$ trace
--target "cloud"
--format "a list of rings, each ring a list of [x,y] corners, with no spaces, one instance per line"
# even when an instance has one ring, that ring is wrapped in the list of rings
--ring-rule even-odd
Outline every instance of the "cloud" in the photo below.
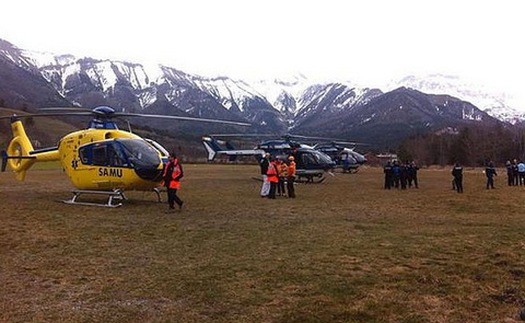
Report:
[[[266,77],[276,74],[301,72],[311,77],[348,79],[370,84],[387,82],[391,79],[409,74],[439,73],[452,74],[480,81],[492,87],[519,92],[525,73],[523,59],[525,53],[519,41],[525,22],[522,18],[518,0],[498,2],[488,1],[443,1],[387,0],[356,1],[330,0],[321,3],[317,1],[268,1],[212,0],[172,1],[152,0],[142,3],[93,0],[86,4],[76,5],[64,0],[11,2],[2,5],[3,16],[0,22],[0,36],[20,47],[35,50],[143,62],[158,62],[193,73],[213,75],[221,74],[242,77]]]

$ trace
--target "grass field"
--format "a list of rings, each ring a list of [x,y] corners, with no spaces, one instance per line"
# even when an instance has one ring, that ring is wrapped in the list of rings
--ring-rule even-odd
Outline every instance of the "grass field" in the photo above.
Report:
[[[485,190],[485,177],[479,169],[466,170],[464,195],[452,192],[450,169],[424,169],[419,172],[420,189],[386,191],[382,189],[383,176],[380,168],[365,168],[352,175],[338,173],[319,185],[296,185],[297,198],[269,200],[259,198],[260,183],[250,178],[258,174],[258,166],[212,165],[186,165],[183,186],[179,194],[186,203],[183,212],[165,215],[166,204],[155,203],[153,193],[130,192],[124,206],[116,209],[67,205],[57,201],[70,198],[71,184],[60,170],[47,169],[30,172],[25,182],[17,182],[9,172],[0,173],[0,322],[390,322],[512,322],[520,320],[518,313],[525,305],[525,187],[507,187],[502,170],[494,190]]]

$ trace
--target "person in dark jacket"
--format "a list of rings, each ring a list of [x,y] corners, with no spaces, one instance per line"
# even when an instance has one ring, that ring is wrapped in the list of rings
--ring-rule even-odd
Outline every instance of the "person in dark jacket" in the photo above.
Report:
[[[407,188],[408,180],[408,162],[404,162],[406,163],[402,164],[399,166],[400,174],[399,176],[400,180],[401,189],[405,189]]]
[[[287,185],[288,197],[290,198],[294,198],[296,197],[295,193],[294,184],[296,172],[296,165],[294,160],[295,160],[294,156],[288,156],[289,164],[287,168]]]
[[[401,171],[399,163],[395,160],[393,163],[392,168],[392,181],[394,185],[395,188],[399,188],[400,186],[400,179]]]
[[[390,161],[388,161],[386,165],[384,167],[384,189],[391,189],[393,182],[392,176],[393,174],[392,166]]]
[[[419,169],[419,168],[415,162],[416,161],[411,161],[409,170],[410,174],[410,177],[414,184],[414,186],[417,190],[418,186],[418,180],[417,173]],[[409,187],[411,187],[411,182],[409,182]]]
[[[518,186],[519,184],[519,176],[518,167],[518,163],[517,159],[514,159],[512,163],[513,175],[513,182],[514,186]]]
[[[485,174],[487,178],[487,180],[486,189],[490,189],[488,188],[494,189],[494,176],[497,176],[496,170],[492,161],[490,161],[487,165],[486,169],[485,170]]]
[[[459,193],[463,193],[463,168],[460,164],[459,162],[456,162],[452,170],[452,174],[454,178],[454,184],[457,192]]]

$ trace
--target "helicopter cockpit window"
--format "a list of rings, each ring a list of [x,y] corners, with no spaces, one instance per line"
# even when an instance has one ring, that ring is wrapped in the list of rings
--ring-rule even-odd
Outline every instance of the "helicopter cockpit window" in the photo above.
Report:
[[[136,168],[146,167],[151,168],[152,166],[159,165],[161,162],[158,151],[153,148],[153,147],[143,140],[131,139],[120,139],[117,141],[121,144],[124,151],[133,167]]]
[[[341,160],[346,163],[355,164],[357,163],[357,160],[351,155],[347,153],[343,153],[342,155],[341,153]]]
[[[309,165],[318,164],[318,160],[316,159],[314,154],[307,153],[303,153],[301,156],[302,161],[302,165]]]
[[[127,166],[127,161],[121,149],[120,145],[118,145],[116,141],[112,143],[108,143],[107,148],[108,165],[111,166],[119,167],[123,167]]]
[[[316,151],[314,154],[319,163],[326,164],[324,163],[328,164],[332,163],[332,161],[329,156],[326,155]]]
[[[157,150],[160,152],[163,157],[165,157],[169,156],[169,152],[161,145],[157,142],[151,139],[144,138],[144,140],[145,140],[150,144]]]

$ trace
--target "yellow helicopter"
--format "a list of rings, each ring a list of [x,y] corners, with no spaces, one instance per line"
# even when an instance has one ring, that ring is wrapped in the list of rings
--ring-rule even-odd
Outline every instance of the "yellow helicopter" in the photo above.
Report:
[[[165,148],[155,141],[141,137],[133,133],[118,129],[117,125],[112,119],[116,117],[139,117],[162,118],[193,121],[219,123],[240,126],[249,126],[249,124],[240,122],[211,119],[174,116],[121,113],[108,106],[99,106],[92,110],[75,108],[74,112],[46,113],[17,116],[10,116],[13,137],[8,146],[6,151],[2,151],[2,171],[6,171],[7,165],[16,173],[16,178],[21,181],[25,179],[26,172],[37,162],[60,161],[63,169],[76,189],[73,198],[64,202],[70,204],[76,204],[99,205],[113,207],[122,205],[113,201],[126,199],[123,191],[130,190],[155,191],[158,195],[162,179],[163,169],[168,157],[168,153]],[[70,133],[60,139],[57,146],[41,149],[34,149],[21,121],[20,117],[49,116],[70,116],[72,115],[92,115],[93,119],[89,123],[88,128]],[[77,200],[81,194],[99,194],[108,196],[108,201],[104,204],[81,202]],[[51,108],[47,110],[62,110],[71,111],[71,108]]]

